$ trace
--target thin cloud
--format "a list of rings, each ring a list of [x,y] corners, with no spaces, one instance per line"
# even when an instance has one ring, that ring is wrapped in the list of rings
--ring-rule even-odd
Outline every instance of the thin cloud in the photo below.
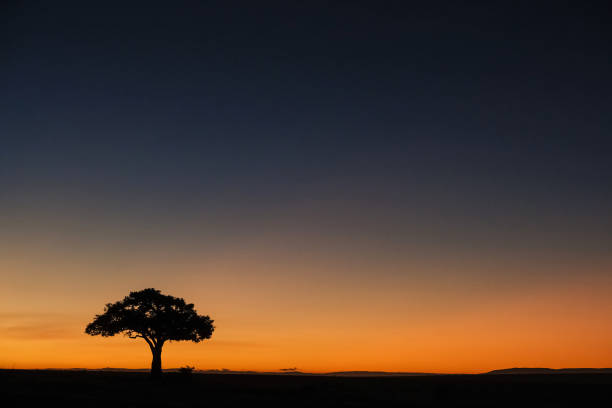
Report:
[[[49,318],[57,318],[66,317],[67,315],[65,314],[49,312],[0,312],[0,322],[4,320],[10,320],[14,319],[25,320],[39,320],[42,318],[48,319]]]
[[[221,347],[247,347],[245,348],[254,347],[269,347],[269,345],[254,342],[244,341],[221,340],[211,339],[208,344]]]
[[[65,339],[74,338],[75,336],[74,330],[69,330],[68,328],[55,325],[45,324],[43,325],[19,325],[4,327],[0,327],[0,337],[7,339],[24,340],[40,340]]]

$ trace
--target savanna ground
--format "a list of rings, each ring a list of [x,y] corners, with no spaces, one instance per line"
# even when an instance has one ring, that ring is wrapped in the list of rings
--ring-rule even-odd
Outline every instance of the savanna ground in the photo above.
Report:
[[[175,373],[165,373],[161,381],[151,381],[146,373],[78,371],[16,370],[0,370],[0,403],[5,407],[46,406],[78,407],[204,407],[287,406],[291,407],[394,406],[428,407],[443,406],[487,407],[510,406],[555,406],[612,406],[612,374],[497,375],[452,375],[405,377],[374,377],[358,378],[315,376],[226,374],[194,374],[190,377]]]

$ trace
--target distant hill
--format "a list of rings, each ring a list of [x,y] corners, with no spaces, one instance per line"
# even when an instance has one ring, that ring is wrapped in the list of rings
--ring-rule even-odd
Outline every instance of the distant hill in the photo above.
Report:
[[[88,371],[101,371],[120,372],[148,372],[151,370],[149,369],[136,369],[122,368],[104,367],[106,368],[98,369],[92,369]],[[166,370],[169,371],[176,371],[176,369],[172,369],[170,370]]]
[[[511,368],[505,369],[494,370],[484,374],[578,374],[603,373],[612,374],[612,368],[565,368],[561,369],[541,368]]]
[[[378,377],[385,376],[383,377],[396,376],[424,376],[441,375],[436,373],[414,372],[395,372],[373,371],[344,371],[340,372],[334,372],[319,374],[317,375],[334,376],[357,377]]]

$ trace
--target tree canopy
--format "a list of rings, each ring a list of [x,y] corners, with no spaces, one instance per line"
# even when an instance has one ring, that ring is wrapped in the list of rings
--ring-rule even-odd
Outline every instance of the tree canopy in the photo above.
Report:
[[[143,338],[148,344],[153,354],[152,373],[157,375],[161,370],[161,351],[164,343],[168,341],[189,341],[198,342],[210,338],[214,330],[213,322],[208,315],[198,315],[193,304],[186,303],[184,299],[162,294],[159,290],[150,288],[139,291],[133,291],[122,300],[114,303],[108,303],[103,314],[96,315],[93,321],[87,325],[85,332],[90,335],[99,335],[107,337],[122,333],[131,338]]]

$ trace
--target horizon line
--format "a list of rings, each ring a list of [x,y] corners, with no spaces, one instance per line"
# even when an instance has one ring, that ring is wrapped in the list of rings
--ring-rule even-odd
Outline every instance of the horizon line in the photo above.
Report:
[[[497,374],[529,374],[548,373],[552,374],[577,373],[583,372],[594,373],[602,372],[612,374],[612,367],[573,367],[559,368],[537,367],[513,367],[509,368],[497,369],[487,371],[472,373],[450,372],[422,372],[400,371],[356,370],[321,372],[309,372],[297,370],[280,369],[275,371],[241,370],[219,369],[194,369],[193,373],[211,374],[278,375],[347,376],[426,376],[449,375],[474,375]],[[104,372],[122,372],[145,373],[150,371],[150,368],[129,368],[113,367],[91,368],[78,367],[64,368],[55,368],[51,367],[41,368],[8,368],[0,367],[0,370],[7,371],[81,371]],[[178,372],[182,367],[173,367],[162,370],[165,372]]]

